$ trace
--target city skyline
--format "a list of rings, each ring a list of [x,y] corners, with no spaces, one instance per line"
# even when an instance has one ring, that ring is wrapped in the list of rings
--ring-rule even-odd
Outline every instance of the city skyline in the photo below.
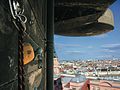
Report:
[[[112,11],[114,16],[114,30],[111,32],[104,34],[96,36],[82,37],[67,37],[63,36],[55,35],[55,50],[58,56],[59,60],[63,60],[65,59],[69,60],[80,59],[92,59],[99,58],[97,59],[102,58],[119,58],[120,52],[120,13],[119,15],[120,11],[120,0],[117,0],[113,5],[109,7]]]

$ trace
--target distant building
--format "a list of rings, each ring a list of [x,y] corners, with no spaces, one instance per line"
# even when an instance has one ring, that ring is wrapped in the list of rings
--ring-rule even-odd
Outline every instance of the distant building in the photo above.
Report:
[[[54,53],[54,59],[53,57],[54,63],[54,74],[59,74],[60,72],[60,65],[58,59],[58,58],[55,52]]]
[[[58,60],[58,58],[54,58],[54,74],[59,74],[60,72],[60,66]]]
[[[72,77],[64,77],[62,78],[63,90],[81,90],[81,89],[84,85],[87,80],[85,77],[86,76],[78,75],[80,76]],[[87,88],[87,87],[86,86],[86,88]]]
[[[120,82],[109,81],[105,80],[91,80],[90,83],[90,90],[120,90]]]

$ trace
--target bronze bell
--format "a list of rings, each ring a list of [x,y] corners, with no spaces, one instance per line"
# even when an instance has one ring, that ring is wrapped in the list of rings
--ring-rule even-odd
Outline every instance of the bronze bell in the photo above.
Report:
[[[106,1],[102,0],[98,2],[95,0],[92,2],[89,0],[83,0],[85,1],[80,0],[76,0],[77,3],[80,3],[78,4],[72,2],[74,1],[70,0],[56,0],[55,3],[55,34],[59,35],[68,36],[92,36],[101,34],[112,31],[114,28],[114,21],[112,11],[109,9],[107,9],[109,5],[113,3],[116,0],[112,0],[112,1],[108,3],[109,0]],[[92,3],[87,3],[90,1]],[[96,5],[95,6],[95,2],[97,3]],[[99,6],[100,5],[102,6]]]

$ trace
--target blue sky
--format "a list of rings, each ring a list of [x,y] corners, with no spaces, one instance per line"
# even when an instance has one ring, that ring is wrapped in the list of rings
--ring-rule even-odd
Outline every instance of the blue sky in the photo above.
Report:
[[[115,27],[113,31],[106,34],[98,35],[100,36],[83,37],[67,37],[63,36],[55,35],[54,40],[56,53],[57,53],[59,60],[66,60],[83,59],[92,59],[101,58],[99,59],[104,58],[112,58],[114,57],[119,58],[120,56],[120,0],[117,0],[114,4],[110,6],[111,11],[112,10],[114,17],[114,21]]]

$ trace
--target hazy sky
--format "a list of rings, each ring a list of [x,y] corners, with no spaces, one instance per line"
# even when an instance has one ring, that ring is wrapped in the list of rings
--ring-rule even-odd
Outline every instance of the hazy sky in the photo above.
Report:
[[[59,58],[59,60],[68,59],[66,60],[81,59],[87,59],[104,58],[112,58],[113,56],[116,57],[120,57],[120,0],[118,0],[111,6],[110,7],[111,11],[112,10],[114,17],[115,29],[113,31],[106,34],[98,35],[100,36],[83,37],[68,37],[55,35],[55,49],[57,54]]]

